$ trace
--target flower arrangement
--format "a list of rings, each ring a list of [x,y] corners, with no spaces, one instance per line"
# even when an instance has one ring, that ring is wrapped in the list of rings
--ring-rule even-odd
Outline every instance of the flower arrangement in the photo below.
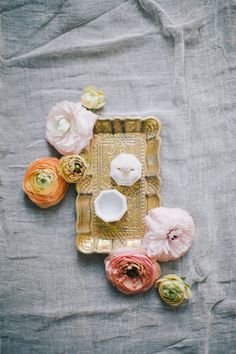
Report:
[[[61,101],[52,108],[47,118],[46,127],[45,138],[57,151],[63,155],[60,160],[56,158],[47,157],[37,160],[30,164],[25,174],[23,182],[23,190],[31,200],[38,206],[42,208],[47,208],[58,204],[63,198],[70,183],[77,183],[84,175],[88,164],[85,158],[80,154],[82,150],[86,148],[90,142],[97,117],[94,113],[87,109],[79,102],[75,103],[70,101]],[[99,108],[105,105],[104,95],[101,91],[97,91],[95,87],[90,87],[86,92],[91,95],[97,94],[99,97]]]
[[[108,281],[119,291],[127,295],[145,292],[155,286],[162,300],[171,307],[176,307],[191,296],[191,291],[184,279],[177,275],[173,274],[166,275],[161,277],[161,268],[158,262],[173,261],[183,256],[189,249],[194,238],[195,228],[192,217],[184,210],[177,208],[168,208],[161,207],[150,210],[145,218],[146,230],[141,248],[115,248],[105,259],[105,270]],[[41,158],[31,163],[25,173],[23,181],[23,189],[32,202],[42,208],[52,207],[62,200],[70,184],[79,183],[89,166],[82,152],[87,147],[91,140],[95,123],[98,118],[94,111],[102,108],[105,104],[104,92],[88,85],[83,92],[80,102],[61,101],[52,108],[47,118],[45,138],[58,152],[63,155],[60,159],[52,157]],[[153,127],[146,124],[145,129],[153,133]],[[108,208],[117,208],[113,200]]]

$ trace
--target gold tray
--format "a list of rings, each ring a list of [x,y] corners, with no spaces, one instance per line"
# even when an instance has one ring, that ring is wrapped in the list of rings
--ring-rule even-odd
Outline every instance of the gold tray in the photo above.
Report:
[[[113,248],[122,247],[140,247],[145,230],[144,218],[150,209],[156,207],[160,206],[161,200],[159,193],[161,185],[160,175],[160,164],[159,153],[161,141],[160,135],[161,125],[158,119],[154,117],[146,117],[145,119],[128,117],[123,119],[116,118],[103,120],[98,120],[94,128],[94,132],[90,146],[84,153],[90,164],[88,172],[85,177],[76,184],[76,190],[78,194],[76,201],[77,220],[76,223],[76,245],[78,250],[86,254],[95,253],[109,253]],[[128,205],[128,211],[122,219],[116,222],[106,223],[96,216],[94,208],[94,200],[101,191],[113,188],[118,190],[126,196]],[[142,164],[142,178],[130,187],[118,186],[109,175],[110,169],[110,163],[116,156],[122,152],[133,154],[139,159]]]

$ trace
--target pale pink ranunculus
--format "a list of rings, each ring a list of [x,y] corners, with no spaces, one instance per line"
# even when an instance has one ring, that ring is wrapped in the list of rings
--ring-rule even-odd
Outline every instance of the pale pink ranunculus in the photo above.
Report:
[[[145,218],[145,222],[147,227],[146,233],[143,240],[142,246],[146,251],[148,256],[161,262],[163,262],[177,259],[185,254],[188,250],[194,238],[195,228],[192,217],[184,210],[177,208],[168,208],[160,207],[151,210]]]
[[[125,294],[131,294],[143,292],[148,290],[152,287],[154,283],[160,276],[160,272],[161,272],[159,264],[147,257],[146,253],[144,249],[131,248],[127,248],[123,247],[125,248],[114,249],[110,254],[105,260],[105,264],[106,274],[108,279],[111,283],[114,286],[120,291]]]
[[[46,131],[45,136],[48,142],[58,150],[62,155],[73,154],[79,154],[89,143],[92,137],[94,125],[96,121],[97,117],[94,113],[86,109],[79,103],[75,103],[68,101],[61,101],[54,106],[50,112],[47,118]]]

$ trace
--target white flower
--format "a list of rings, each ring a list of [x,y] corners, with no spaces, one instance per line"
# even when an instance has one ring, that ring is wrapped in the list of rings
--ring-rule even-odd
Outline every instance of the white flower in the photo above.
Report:
[[[58,150],[62,155],[71,154],[77,153],[78,154],[87,146],[89,142],[92,137],[94,124],[95,124],[97,117],[95,114],[87,110],[79,103],[75,103],[68,101],[63,101],[56,104],[52,109],[49,114],[47,119],[46,130],[45,136],[48,142]]]
[[[81,101],[82,105],[89,109],[98,109],[102,108],[105,104],[104,93],[102,90],[97,90],[96,87],[92,86],[87,86],[84,90],[82,95],[81,97]]]
[[[143,248],[145,248],[148,256],[162,262],[173,260],[183,256],[188,250],[193,240],[195,229],[192,217],[184,210],[177,208],[168,208],[160,207],[151,210],[145,218],[145,222],[147,226],[147,231],[143,240]]]

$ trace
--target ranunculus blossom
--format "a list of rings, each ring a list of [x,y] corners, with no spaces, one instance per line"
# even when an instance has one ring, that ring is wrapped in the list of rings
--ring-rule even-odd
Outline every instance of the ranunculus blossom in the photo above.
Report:
[[[83,176],[88,165],[86,161],[81,155],[74,154],[72,155],[67,155],[63,156],[60,160],[59,167],[59,172],[62,177],[69,183],[77,183]]]
[[[101,90],[97,90],[96,87],[92,86],[87,86],[84,90],[82,95],[81,98],[81,102],[83,106],[89,109],[94,109],[96,110],[101,108],[105,105],[104,92]]]
[[[193,240],[195,229],[192,217],[184,210],[177,208],[168,208],[160,207],[151,210],[145,218],[145,222],[147,227],[147,230],[143,240],[143,246],[146,250],[148,256],[162,262],[174,260],[184,255],[188,250]]]
[[[153,261],[146,256],[146,252],[142,249],[132,248],[121,248],[117,249],[114,249],[111,253],[105,260],[105,267],[108,280],[120,291],[126,294],[131,294],[143,292],[148,290],[152,287],[154,283],[160,276],[160,272],[161,272],[159,264]]]
[[[46,157],[37,160],[31,163],[26,171],[23,182],[23,189],[30,199],[37,205],[42,208],[47,208],[57,204],[62,200],[69,185],[58,173],[59,159],[50,157]]]
[[[85,109],[80,103],[75,103],[68,101],[63,101],[56,104],[52,109],[49,114],[47,119],[46,130],[45,136],[48,142],[58,150],[62,155],[71,154],[79,154],[89,143],[93,133],[93,128],[97,118],[95,114],[90,111]]]
[[[158,290],[160,296],[163,301],[169,305],[173,307],[177,307],[178,306],[182,303],[184,299],[189,299],[191,296],[191,291],[188,284],[186,284],[182,278],[174,274],[170,274],[160,278],[160,279],[156,281],[155,286]]]

